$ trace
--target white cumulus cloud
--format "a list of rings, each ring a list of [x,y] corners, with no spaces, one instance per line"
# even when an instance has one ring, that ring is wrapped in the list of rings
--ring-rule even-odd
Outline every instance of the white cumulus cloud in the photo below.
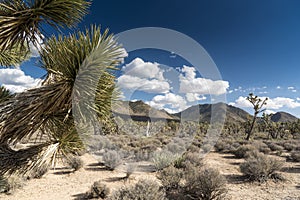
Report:
[[[182,96],[174,94],[175,93],[169,93],[162,95],[158,95],[154,96],[152,100],[150,101],[145,102],[152,107],[156,108],[157,109],[163,109],[170,113],[175,113],[183,110],[187,108],[187,103],[185,99]],[[168,108],[169,107],[171,108]]]
[[[239,107],[252,107],[252,104],[245,98],[247,97],[244,97],[240,96],[239,98],[234,101],[236,102],[232,102],[228,104],[234,106]]]
[[[267,105],[264,107],[269,110],[272,109],[277,110],[283,108],[281,107],[294,108],[300,107],[300,103],[296,101],[293,99],[285,97],[278,97],[274,98],[269,98],[267,101]],[[236,101],[229,104],[235,106],[240,107],[253,107],[253,105],[244,97],[240,96]],[[267,97],[260,97],[261,99],[265,99]]]
[[[155,79],[150,80],[137,77],[129,75],[123,75],[118,78],[118,86],[125,89],[136,90],[142,91],[150,93],[166,93],[170,90],[170,86],[168,82]]]
[[[186,98],[188,102],[193,102],[197,101],[206,100],[207,98],[205,96],[194,93],[187,93],[186,96]]]
[[[42,81],[41,79],[36,79],[30,76],[26,75],[25,74],[21,69],[13,68],[15,69],[8,68],[4,68],[6,69],[0,69],[0,85],[2,85],[4,86],[11,91],[16,93],[24,91],[24,90],[36,87],[40,85]]]
[[[270,115],[271,114],[275,114],[276,112],[277,111],[269,110],[268,109],[264,111],[264,113]]]
[[[229,82],[221,80],[217,80],[215,81],[210,79],[202,78],[196,78],[196,69],[193,67],[183,66],[182,72],[184,73],[179,75],[180,88],[180,92],[183,93],[195,93],[201,95],[209,94],[214,95],[218,95],[225,94],[227,90],[229,87]]]
[[[136,58],[130,63],[126,65],[121,70],[125,73],[119,77],[117,83],[119,87],[123,89],[136,90],[142,91],[150,93],[165,93],[169,92],[170,88],[171,88],[170,85],[167,80],[166,81],[163,75],[164,71],[164,70],[160,69],[158,63],[145,62],[140,58]]]
[[[163,72],[165,72],[159,68],[159,64],[157,63],[145,62],[140,58],[136,58],[130,63],[126,65],[122,68],[122,71],[127,75],[135,76],[141,78],[154,78],[160,80],[164,80],[163,76]]]
[[[295,108],[300,107],[300,103],[294,100],[294,99],[283,97],[277,97],[273,99],[271,99],[269,100],[266,107],[270,109],[278,109],[284,107],[291,108]]]

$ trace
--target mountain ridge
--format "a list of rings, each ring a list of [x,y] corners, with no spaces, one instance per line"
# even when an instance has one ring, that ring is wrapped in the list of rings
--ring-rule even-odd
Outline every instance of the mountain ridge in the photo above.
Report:
[[[212,116],[220,116],[226,112],[226,121],[237,122],[244,122],[253,116],[246,111],[240,108],[230,105],[221,102],[213,104],[200,104],[194,105],[182,111],[177,113],[171,114],[164,110],[155,109],[141,100],[137,101],[117,101],[117,103],[113,105],[113,112],[115,116],[119,116],[123,118],[130,118],[134,120],[141,121],[171,120],[178,121],[182,118],[186,119],[191,120],[199,119],[200,122],[210,122],[212,114],[212,108],[216,113]],[[271,120],[275,122],[290,122],[298,120],[298,118],[287,112],[280,111],[270,116]]]
[[[277,112],[276,113],[271,115],[271,120],[274,122],[291,122],[296,121],[300,118],[298,118],[294,116],[289,113],[281,111]]]

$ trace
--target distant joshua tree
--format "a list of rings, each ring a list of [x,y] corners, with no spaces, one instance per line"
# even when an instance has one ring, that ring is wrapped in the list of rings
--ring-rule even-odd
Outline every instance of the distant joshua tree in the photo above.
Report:
[[[268,97],[263,100],[257,96],[254,96],[251,92],[247,98],[248,101],[253,105],[254,113],[250,128],[247,131],[246,129],[246,133],[247,135],[246,140],[250,140],[251,135],[257,118],[257,115],[262,112],[266,110],[262,107],[267,104]]]

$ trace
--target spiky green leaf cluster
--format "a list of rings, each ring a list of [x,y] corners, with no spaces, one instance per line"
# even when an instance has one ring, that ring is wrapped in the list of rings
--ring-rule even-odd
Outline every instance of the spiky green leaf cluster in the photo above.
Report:
[[[74,108],[83,117],[90,116],[90,113],[96,113],[96,119],[101,118],[107,120],[111,116],[110,107],[114,89],[114,77],[111,73],[115,66],[119,64],[122,53],[120,46],[117,44],[112,35],[108,35],[108,30],[101,34],[100,28],[94,27],[88,30],[67,36],[69,37],[50,38],[41,52],[41,66],[48,71],[48,75],[42,87],[36,88],[17,94],[13,99],[6,101],[0,109],[0,144],[15,144],[23,140],[27,140],[33,137],[37,137],[37,133],[48,136],[43,138],[39,142],[47,144],[48,150],[40,147],[38,152],[23,154],[24,158],[24,163],[21,165],[27,166],[29,162],[36,161],[37,165],[41,165],[49,159],[54,160],[58,154],[64,154],[73,153],[78,150],[82,149],[82,143],[76,131],[73,116]],[[3,154],[9,156],[8,152],[12,152],[16,154],[21,153],[12,151],[8,148]],[[13,168],[19,169],[12,165]]]
[[[0,4],[0,45],[1,49],[5,49],[13,47],[13,45],[18,44],[22,46],[30,41],[35,44],[38,38],[42,36],[42,24],[45,23],[56,28],[63,27],[71,27],[80,21],[87,12],[90,3],[84,0],[12,0],[3,0]]]
[[[3,86],[0,86],[0,103],[3,102],[12,96],[11,92]]]
[[[10,49],[2,49],[0,52],[0,66],[9,67],[18,65],[29,57],[29,52],[28,47],[24,47],[22,48],[19,46],[14,46]]]

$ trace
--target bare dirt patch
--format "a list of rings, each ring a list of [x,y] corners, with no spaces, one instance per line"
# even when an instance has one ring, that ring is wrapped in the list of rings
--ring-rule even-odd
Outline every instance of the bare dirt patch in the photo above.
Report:
[[[122,169],[122,165],[118,170],[110,171],[103,166],[91,155],[87,154],[82,156],[85,164],[84,168],[74,172],[62,166],[58,166],[55,170],[51,169],[45,176],[40,179],[33,179],[25,182],[24,187],[15,191],[12,195],[7,195],[1,194],[0,199],[9,200],[29,200],[42,199],[46,200],[61,199],[77,199],[87,192],[94,182],[100,180],[113,190],[114,190],[126,184],[130,184],[134,183],[139,179],[144,178],[155,179],[155,173],[146,171],[152,167],[147,163],[139,163],[140,166],[135,173],[131,175],[128,181],[121,178],[126,175]],[[244,160],[235,158],[230,154],[222,154],[214,152],[210,152],[205,158],[205,164],[220,171],[226,178],[228,183],[227,185],[228,191],[227,198],[234,200],[300,200],[300,163],[286,162],[281,172],[288,181],[280,182],[269,181],[263,184],[246,182],[239,170],[239,166]]]

